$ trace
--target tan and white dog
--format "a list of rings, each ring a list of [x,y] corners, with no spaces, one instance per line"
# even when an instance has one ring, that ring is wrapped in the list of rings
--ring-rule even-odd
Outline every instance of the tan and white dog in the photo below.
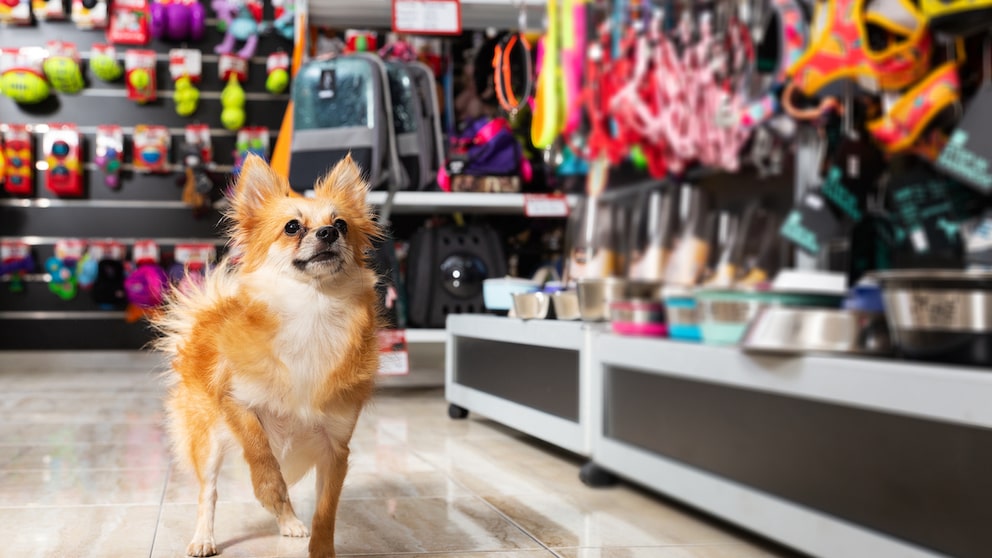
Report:
[[[315,198],[301,198],[257,156],[246,160],[230,201],[231,241],[241,254],[236,265],[224,261],[197,286],[175,290],[155,324],[162,335],[156,346],[170,357],[169,390],[165,406],[176,457],[191,468],[200,485],[196,530],[186,552],[191,556],[215,555],[214,520],[218,473],[227,450],[240,449],[250,469],[255,496],[275,516],[282,536],[305,537],[310,533],[295,513],[286,488],[316,467],[316,506],[309,549],[311,558],[334,557],[335,516],[348,465],[350,439],[362,408],[372,395],[378,363],[376,276],[366,265],[366,256],[380,230],[366,201],[367,185],[349,156],[315,185]]]

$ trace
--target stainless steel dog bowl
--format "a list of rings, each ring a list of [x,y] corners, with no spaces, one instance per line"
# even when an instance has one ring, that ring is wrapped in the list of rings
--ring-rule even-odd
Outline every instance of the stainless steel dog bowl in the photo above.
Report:
[[[547,317],[551,302],[551,296],[542,292],[534,292],[532,293],[515,293],[512,295],[514,312],[515,317],[523,319],[543,319]]]
[[[885,355],[891,353],[891,342],[884,314],[849,310],[775,306],[765,306],[760,309],[745,333],[741,343],[743,350],[751,352],[786,354],[792,355],[814,353],[837,353],[861,355]]]
[[[611,278],[597,279],[580,279],[577,283],[577,289],[580,315],[582,320],[594,322],[607,320],[609,316],[609,303],[615,300],[623,299],[625,295],[626,282],[623,278]]]
[[[557,319],[562,320],[577,320],[581,318],[579,299],[577,291],[572,290],[570,291],[560,291],[553,294],[552,297],[553,306]]]
[[[904,356],[932,361],[990,366],[992,362],[992,272],[971,272],[959,270],[893,270],[874,274],[882,290],[887,318],[895,346]]]

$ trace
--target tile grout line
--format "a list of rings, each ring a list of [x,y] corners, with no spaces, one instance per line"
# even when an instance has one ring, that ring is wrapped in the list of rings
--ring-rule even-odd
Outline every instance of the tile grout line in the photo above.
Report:
[[[545,544],[529,531],[522,526],[507,515],[481,495],[464,484],[426,458],[416,449],[405,441],[387,431],[386,435],[406,446],[416,457],[438,471],[452,482],[467,492],[474,498],[480,501],[511,525],[515,527],[540,546],[540,548],[547,551],[557,558],[561,558],[561,555]]]
[[[157,539],[157,533],[163,517],[165,506],[165,502],[167,495],[168,487],[171,477],[172,467],[170,462],[170,466],[166,473],[159,504],[159,508],[154,529],[152,535],[152,539],[149,552],[149,558],[153,557]]]

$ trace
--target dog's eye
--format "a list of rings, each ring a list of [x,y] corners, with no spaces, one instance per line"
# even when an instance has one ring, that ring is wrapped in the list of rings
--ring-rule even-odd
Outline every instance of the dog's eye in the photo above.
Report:
[[[284,230],[286,234],[290,236],[294,236],[299,233],[302,227],[298,220],[291,220],[285,225]]]
[[[344,220],[340,219],[336,219],[333,224],[333,227],[343,236],[347,234],[348,229],[348,225]]]

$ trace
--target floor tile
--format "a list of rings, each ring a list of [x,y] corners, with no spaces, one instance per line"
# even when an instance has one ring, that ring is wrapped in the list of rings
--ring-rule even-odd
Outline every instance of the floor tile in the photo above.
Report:
[[[344,500],[340,506],[336,531],[338,554],[370,554],[399,555],[404,553],[451,552],[540,549],[540,545],[491,509],[485,502],[473,497],[446,499],[432,498],[418,499]],[[225,557],[296,556],[306,554],[307,542],[279,536],[275,521],[258,503],[218,503],[216,519],[216,540]],[[196,505],[165,505],[152,557],[177,556],[186,546],[195,526]],[[308,524],[312,518],[313,501],[296,502],[297,513]]]
[[[699,545],[656,547],[632,547],[594,548],[557,548],[553,550],[562,558],[771,558],[776,556],[753,546],[738,544],[728,544],[724,545]]]
[[[79,558],[144,557],[150,553],[159,511],[159,506],[93,506],[89,507],[43,508],[0,508],[0,540],[3,546],[3,555],[21,558]]]
[[[39,469],[52,470],[93,469],[168,469],[170,462],[169,450],[162,442],[122,445],[112,444],[70,444],[54,446],[16,446],[12,445],[0,446],[0,470],[34,470]]]
[[[32,445],[101,444],[144,443],[156,445],[164,444],[165,436],[163,425],[144,421],[136,422],[93,422],[85,423],[66,421],[67,422],[15,423],[0,423],[0,446],[13,445],[25,446]]]
[[[6,507],[21,506],[55,506],[117,504],[135,504],[160,505],[168,470],[94,470],[69,470],[0,471],[0,506]]]
[[[486,500],[542,543],[550,547],[655,546],[735,542],[735,537],[701,519],[689,515],[656,499],[645,496],[623,486],[602,491],[583,491],[567,494],[545,492],[522,495],[485,496]]]

